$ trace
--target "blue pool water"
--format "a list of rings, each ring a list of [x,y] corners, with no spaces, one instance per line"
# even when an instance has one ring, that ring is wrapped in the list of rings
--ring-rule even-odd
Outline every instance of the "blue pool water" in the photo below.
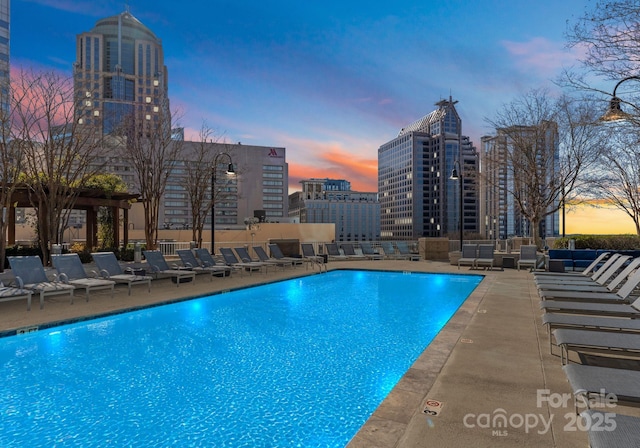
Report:
[[[95,446],[338,447],[345,446],[401,377],[478,284],[480,276],[380,272],[376,271],[338,271],[316,275],[38,331],[0,339],[0,447],[72,446]]]

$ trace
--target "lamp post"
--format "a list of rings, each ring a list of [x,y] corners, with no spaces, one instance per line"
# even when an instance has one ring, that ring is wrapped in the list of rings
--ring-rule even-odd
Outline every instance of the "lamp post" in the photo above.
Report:
[[[215,199],[216,201],[215,192],[215,188],[217,175],[218,159],[223,156],[228,158],[229,161],[226,173],[227,176],[235,174],[233,163],[231,157],[228,153],[223,152],[216,155],[214,159],[211,176],[211,253],[215,255]]]
[[[624,78],[617,83],[614,88],[607,112],[599,119],[602,121],[607,121],[605,122],[613,121],[626,120],[632,117],[631,115],[623,111],[621,107],[622,100],[616,96],[616,92],[619,86],[623,83],[629,80],[640,80],[640,76],[630,76],[625,78]],[[637,110],[639,108],[630,103],[626,103],[633,107]]]
[[[461,165],[459,160],[455,160],[454,164],[450,178],[452,180],[459,180],[460,201],[459,202],[459,232],[460,246],[460,250],[462,253],[463,239],[463,174]],[[456,169],[456,164],[457,166],[458,169]]]

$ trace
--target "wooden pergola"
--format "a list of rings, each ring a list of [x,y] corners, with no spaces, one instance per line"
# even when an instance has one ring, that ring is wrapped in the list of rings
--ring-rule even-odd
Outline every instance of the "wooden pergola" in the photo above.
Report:
[[[98,244],[98,229],[97,218],[99,207],[108,207],[112,208],[114,218],[120,216],[120,210],[123,210],[123,231],[122,240],[125,247],[128,243],[128,212],[131,207],[131,200],[139,200],[140,194],[120,193],[107,193],[102,190],[92,189],[81,189],[72,210],[84,210],[86,213],[86,241],[87,247],[96,247]],[[8,223],[8,232],[7,239],[9,245],[14,245],[16,240],[16,234],[15,230],[16,220],[16,207],[34,208],[30,201],[27,187],[18,187],[12,196],[12,202],[15,206],[10,208],[7,213]],[[120,241],[120,231],[119,220],[118,218],[113,228],[113,240],[117,245]]]

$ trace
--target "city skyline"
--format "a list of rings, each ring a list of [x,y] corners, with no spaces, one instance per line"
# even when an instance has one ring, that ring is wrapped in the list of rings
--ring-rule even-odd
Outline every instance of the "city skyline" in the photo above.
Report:
[[[568,23],[582,15],[589,2],[585,0],[525,6],[494,0],[479,4],[402,1],[398,3],[325,2],[321,5],[302,5],[291,2],[233,4],[224,2],[199,2],[183,10],[168,2],[143,0],[127,3],[108,1],[98,3],[82,0],[13,0],[11,7],[11,61],[14,72],[20,68],[52,69],[71,75],[76,36],[93,28],[97,20],[128,10],[162,40],[169,77],[169,96],[173,107],[182,110],[186,137],[195,140],[203,123],[216,130],[218,137],[245,144],[287,147],[290,188],[299,189],[299,180],[309,178],[349,179],[355,191],[377,191],[377,152],[380,145],[396,136],[401,128],[434,110],[436,102],[450,96],[457,100],[464,133],[478,147],[481,136],[493,132],[484,121],[521,92],[538,87],[554,88],[553,80],[567,67],[577,64],[579,49],[566,49],[564,35]]]

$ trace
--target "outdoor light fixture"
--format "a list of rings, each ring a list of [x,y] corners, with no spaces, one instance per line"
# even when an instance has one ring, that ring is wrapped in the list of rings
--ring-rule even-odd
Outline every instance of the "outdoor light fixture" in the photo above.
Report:
[[[459,212],[460,213],[459,220],[459,231],[460,247],[460,251],[462,251],[463,241],[463,180],[462,169],[459,161],[457,159],[454,164],[450,178],[452,180],[459,180],[460,199]],[[455,168],[457,164],[457,169]]]
[[[228,157],[229,161],[226,173],[227,176],[231,175],[235,175],[235,171],[231,157],[228,153],[223,152],[216,155],[214,159],[212,170],[211,181],[211,251],[212,255],[215,255],[215,188],[217,173],[218,159],[222,156]]]
[[[629,76],[619,81],[614,88],[607,112],[599,119],[602,121],[609,122],[614,121],[627,120],[631,118],[631,115],[628,113],[623,111],[621,107],[622,100],[618,97],[616,95],[617,88],[624,82],[633,79],[640,80],[640,76]],[[626,103],[637,109],[637,107],[630,103]]]

